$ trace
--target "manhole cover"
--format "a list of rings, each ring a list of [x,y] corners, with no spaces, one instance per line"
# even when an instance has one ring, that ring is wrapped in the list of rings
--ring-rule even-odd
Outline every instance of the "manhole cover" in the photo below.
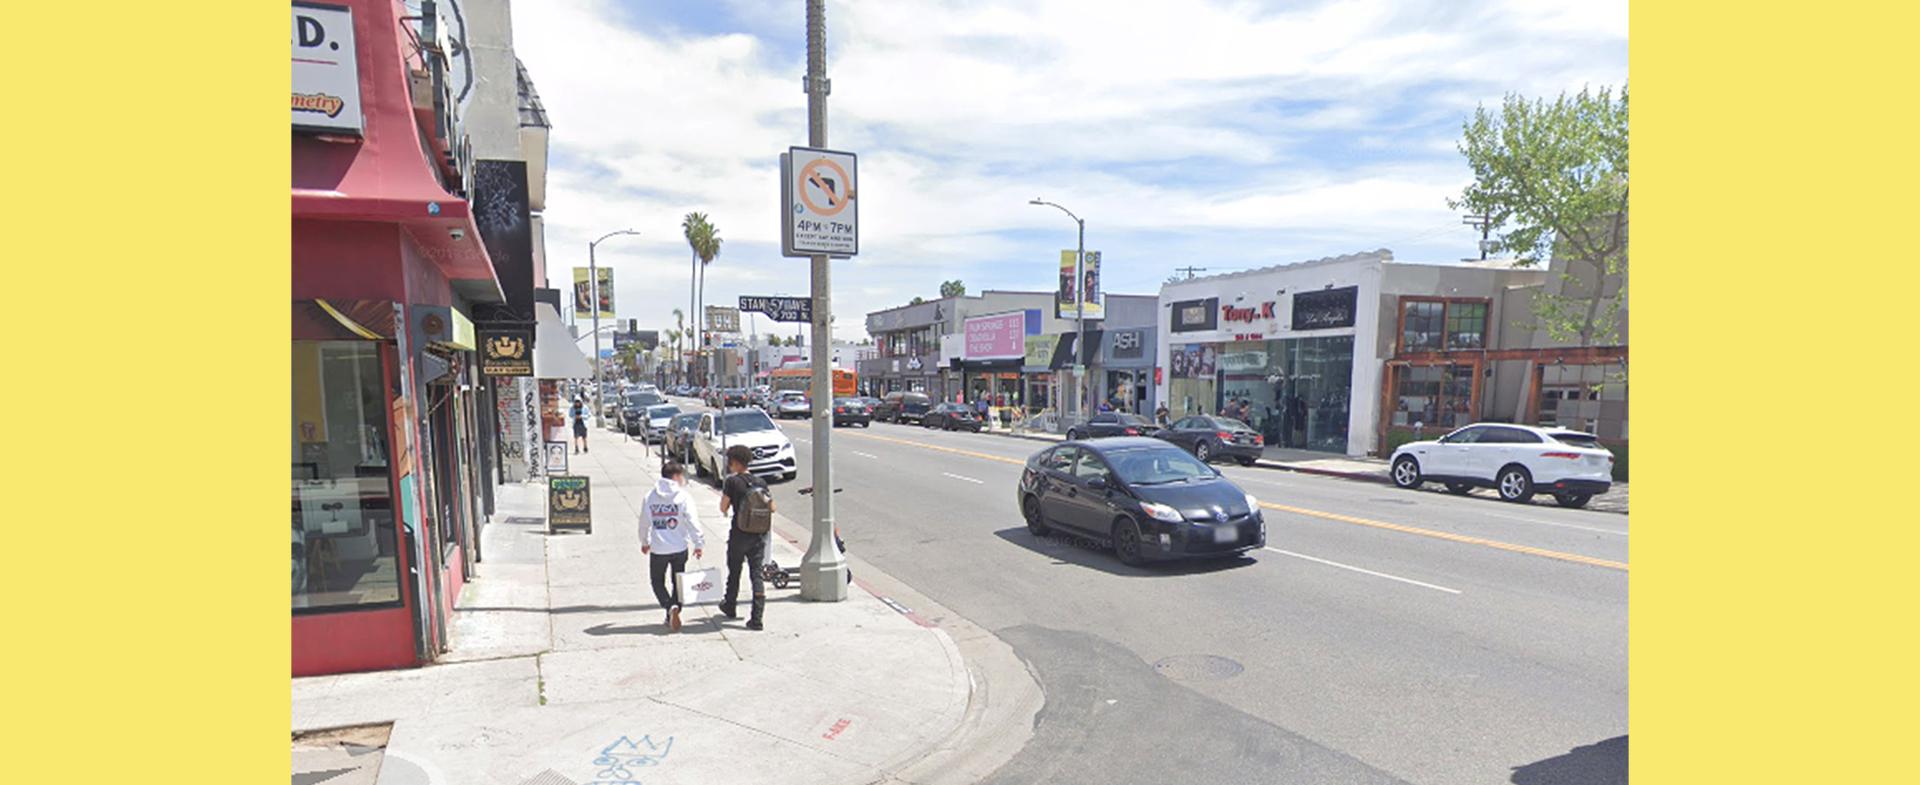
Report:
[[[1154,664],[1155,670],[1168,678],[1178,681],[1199,681],[1222,680],[1238,675],[1245,669],[1235,660],[1213,655],[1176,655],[1161,659]]]

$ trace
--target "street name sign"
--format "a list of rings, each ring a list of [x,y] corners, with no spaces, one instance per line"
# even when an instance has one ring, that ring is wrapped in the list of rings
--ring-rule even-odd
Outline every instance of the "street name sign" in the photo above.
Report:
[[[847,152],[804,147],[792,147],[781,157],[782,241],[784,257],[803,257],[822,254],[837,258],[848,258],[858,254],[857,155]]]
[[[787,322],[808,323],[812,321],[812,300],[808,297],[739,296],[739,310],[761,313],[767,315],[776,322]]]

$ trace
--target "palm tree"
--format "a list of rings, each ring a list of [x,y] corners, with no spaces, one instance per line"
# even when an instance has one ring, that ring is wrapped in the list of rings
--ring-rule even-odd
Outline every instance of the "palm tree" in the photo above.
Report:
[[[688,242],[692,256],[694,279],[694,297],[693,314],[695,329],[694,348],[697,357],[704,348],[705,330],[703,315],[704,293],[704,269],[720,254],[721,240],[717,230],[704,213],[695,211],[687,214],[682,223],[683,234]]]
[[[676,326],[675,330],[668,331],[669,341],[673,348],[673,362],[675,362],[676,374],[680,373],[679,359],[683,354],[680,340],[685,334],[684,328],[685,314],[681,309],[675,308],[672,312]]]

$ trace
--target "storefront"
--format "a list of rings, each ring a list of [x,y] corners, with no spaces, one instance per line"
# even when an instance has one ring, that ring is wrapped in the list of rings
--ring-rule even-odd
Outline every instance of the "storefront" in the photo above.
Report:
[[[1096,395],[1117,410],[1151,415],[1158,402],[1154,392],[1153,369],[1157,327],[1138,327],[1125,329],[1111,328],[1101,331],[1098,339],[1100,351],[1094,377],[1097,385]]]
[[[491,260],[459,186],[466,179],[444,136],[431,134],[434,115],[417,116],[408,72],[423,67],[415,37],[397,4],[350,0],[341,6],[295,6],[294,15],[346,48],[319,72],[295,68],[291,182],[292,394],[291,420],[292,668],[294,676],[403,667],[427,661],[446,648],[448,617],[474,560],[491,460],[480,448],[472,309],[504,299]]]
[[[1375,350],[1381,256],[1361,254],[1166,284],[1161,293],[1162,317],[1155,337],[1163,380],[1151,387],[1175,418],[1192,414],[1230,415],[1261,431],[1271,446],[1358,455],[1373,449],[1374,409],[1371,396],[1377,388],[1382,359]]]

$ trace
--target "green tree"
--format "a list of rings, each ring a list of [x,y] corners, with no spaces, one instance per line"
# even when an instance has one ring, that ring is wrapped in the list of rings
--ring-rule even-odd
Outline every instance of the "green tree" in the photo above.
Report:
[[[920,296],[914,296],[910,302],[910,305],[917,305],[926,302],[924,298]]]
[[[966,292],[966,287],[962,281],[957,279],[946,281],[940,284],[939,291],[942,298],[948,298],[964,296]]]
[[[1617,343],[1617,316],[1626,297],[1628,213],[1628,93],[1624,85],[1616,95],[1609,87],[1562,95],[1552,101],[1507,95],[1497,112],[1480,106],[1464,125],[1459,150],[1466,158],[1475,178],[1458,199],[1448,199],[1449,207],[1492,218],[1493,250],[1510,252],[1523,265],[1536,265],[1557,255],[1569,261],[1561,293],[1537,292],[1531,306],[1538,323],[1555,341],[1576,341],[1581,345]],[[1593,280],[1585,283],[1571,271],[1580,266],[1592,269]],[[1607,278],[1619,280],[1617,296],[1607,296]]]
[[[682,230],[691,252],[694,271],[693,340],[696,357],[702,352],[705,337],[704,302],[704,270],[719,255],[722,242],[717,227],[710,221],[704,212],[689,212],[683,219]]]

